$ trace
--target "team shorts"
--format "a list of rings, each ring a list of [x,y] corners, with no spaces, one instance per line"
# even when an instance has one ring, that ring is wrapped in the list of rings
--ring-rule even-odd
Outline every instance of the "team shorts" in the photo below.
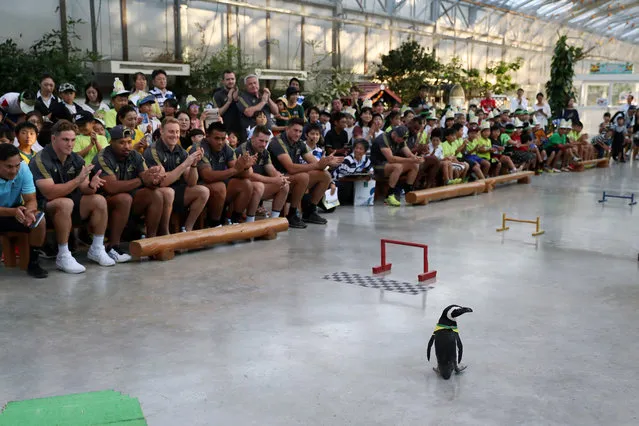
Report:
[[[15,217],[5,216],[0,216],[0,232],[15,232],[28,233],[31,229],[18,221]]]

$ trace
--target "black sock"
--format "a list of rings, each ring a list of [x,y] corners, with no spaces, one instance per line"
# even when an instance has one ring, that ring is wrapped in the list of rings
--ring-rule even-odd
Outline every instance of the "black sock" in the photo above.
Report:
[[[211,228],[218,227],[216,226],[220,225],[220,219],[209,219],[208,224],[209,227]]]
[[[391,187],[389,184],[388,190],[386,196],[386,197],[390,196],[390,195],[395,193],[395,187]]]
[[[291,217],[296,216],[297,214],[297,208],[293,207],[290,207],[289,210],[289,214],[287,214]]]
[[[396,198],[399,200],[401,196],[401,185],[398,184],[394,189],[393,192]]]
[[[411,184],[406,184],[405,187],[405,193],[407,193],[413,191],[413,185]]]
[[[30,247],[30,252],[29,263],[32,264],[38,263],[40,250],[42,248],[38,247],[32,247],[34,246]]]
[[[231,222],[234,223],[239,223],[242,217],[242,213],[236,212],[232,212],[231,217]]]

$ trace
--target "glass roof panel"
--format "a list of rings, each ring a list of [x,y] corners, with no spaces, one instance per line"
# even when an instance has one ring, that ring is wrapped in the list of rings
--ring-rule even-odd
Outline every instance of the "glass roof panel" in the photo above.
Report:
[[[536,17],[543,20],[549,20],[561,22],[575,29],[580,29],[600,36],[613,37],[623,41],[634,43],[639,43],[639,0],[634,0],[488,0],[479,1],[488,7],[502,8]],[[474,5],[479,3],[473,0]]]

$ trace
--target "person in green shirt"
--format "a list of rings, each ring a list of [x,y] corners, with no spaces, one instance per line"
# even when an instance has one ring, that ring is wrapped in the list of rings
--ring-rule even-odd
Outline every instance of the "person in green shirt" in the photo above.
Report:
[[[566,159],[571,153],[571,151],[567,144],[567,139],[566,135],[570,131],[572,127],[568,121],[562,120],[559,127],[555,133],[548,139],[546,151],[549,156],[548,159],[548,166],[553,172],[568,171],[568,169],[564,166],[566,163]],[[559,161],[561,164],[561,171],[553,167]]]
[[[76,135],[73,151],[82,157],[87,165],[91,164],[94,158],[102,149],[108,145],[108,142],[105,136],[97,135],[93,130],[94,117],[88,111],[82,110],[77,113],[74,118],[76,124],[78,128],[78,132]]]
[[[490,165],[486,174],[490,174],[492,176],[498,176],[501,169],[501,162],[492,156],[492,152],[493,150],[490,138],[490,124],[486,119],[481,125],[479,129],[480,131],[479,135],[474,142],[474,147],[476,155],[482,159],[488,161]]]
[[[117,112],[122,106],[128,105],[129,99],[130,91],[126,90],[120,80],[117,77],[114,82],[114,89],[111,95],[111,99],[113,108],[105,112],[104,115],[105,127],[109,129],[117,125]]]
[[[567,138],[570,144],[576,152],[576,155],[585,161],[594,159],[595,155],[595,151],[593,146],[589,142],[589,137],[587,133],[582,133],[583,128],[583,124],[579,121],[572,122],[572,127],[571,131],[567,134]]]
[[[441,144],[444,160],[449,161],[453,168],[453,179],[464,179],[468,173],[469,167],[467,163],[459,161],[457,157],[457,148],[455,147],[456,135],[456,131],[453,129],[443,129],[444,139],[445,139]]]

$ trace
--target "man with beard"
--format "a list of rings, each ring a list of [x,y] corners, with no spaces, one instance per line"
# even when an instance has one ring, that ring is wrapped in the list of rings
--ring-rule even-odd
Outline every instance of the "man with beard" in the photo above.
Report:
[[[322,199],[331,181],[331,177],[326,168],[338,166],[344,159],[340,157],[327,156],[317,160],[301,139],[304,123],[301,118],[293,118],[289,120],[285,131],[272,139],[267,147],[274,165],[277,170],[289,178],[291,188],[289,195],[291,206],[287,217],[290,227],[302,229],[307,227],[307,223],[320,224],[326,224],[327,220],[317,214],[317,205]],[[296,215],[301,206],[302,198],[308,188],[310,195],[310,201],[304,210],[302,220]]]

